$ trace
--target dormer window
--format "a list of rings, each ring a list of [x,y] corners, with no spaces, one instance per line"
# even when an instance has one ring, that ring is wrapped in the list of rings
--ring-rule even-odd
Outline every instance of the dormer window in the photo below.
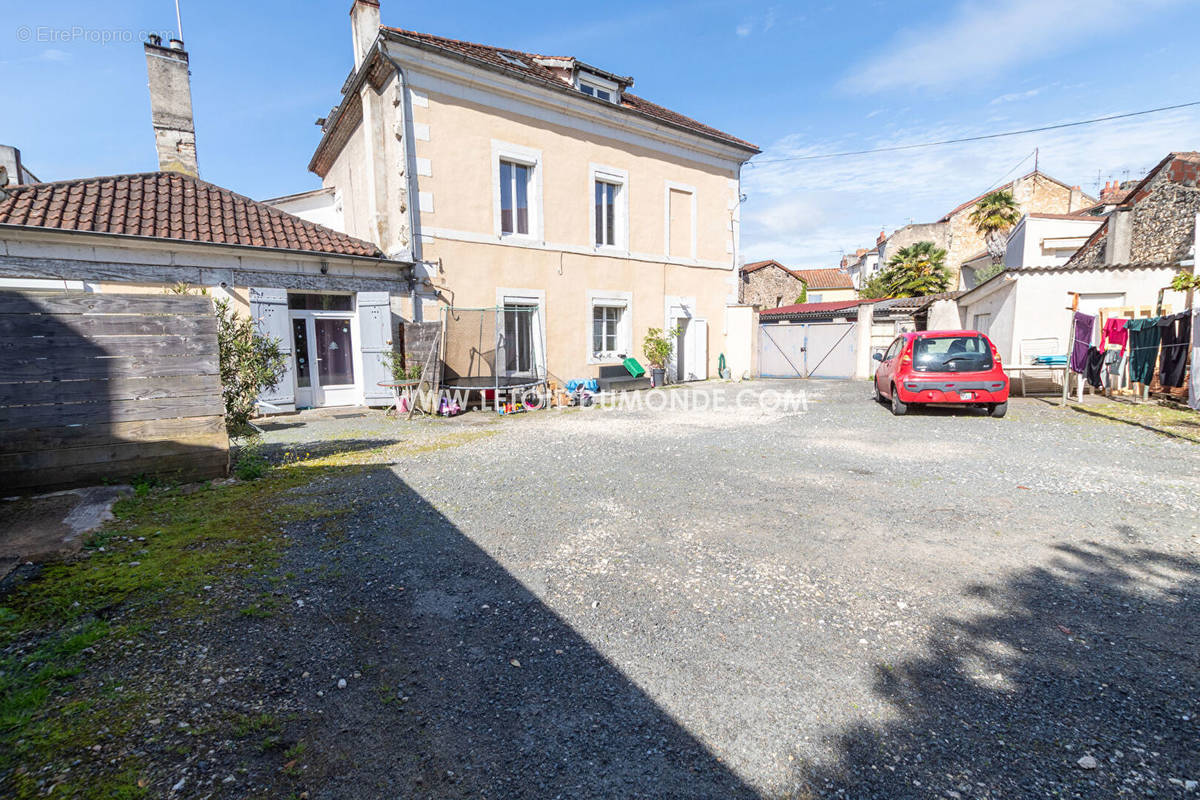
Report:
[[[577,86],[580,92],[594,98],[611,103],[618,103],[621,85],[608,78],[586,70],[580,69],[577,73]]]
[[[582,81],[580,83],[580,89],[583,93],[605,101],[612,102],[612,94],[609,90],[598,87]]]

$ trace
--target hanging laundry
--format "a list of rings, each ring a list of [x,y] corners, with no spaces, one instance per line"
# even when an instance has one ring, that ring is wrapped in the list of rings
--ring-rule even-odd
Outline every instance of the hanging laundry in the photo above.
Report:
[[[1083,373],[1087,367],[1088,353],[1092,340],[1096,320],[1095,316],[1076,312],[1074,317],[1072,345],[1070,349],[1070,370],[1077,373]]]
[[[1105,351],[1105,365],[1110,376],[1109,385],[1112,386],[1116,381],[1116,376],[1119,376],[1121,372],[1121,366],[1123,358],[1122,351],[1115,348],[1111,348]]]
[[[1160,381],[1163,387],[1179,387],[1183,385],[1188,363],[1191,323],[1190,313],[1186,312],[1163,318],[1159,322],[1162,350],[1159,373]]]
[[[1085,373],[1085,377],[1089,385],[1096,389],[1103,389],[1103,369],[1105,361],[1105,352],[1093,346],[1088,348]]]
[[[1191,312],[1192,316],[1191,331],[1191,348],[1192,356],[1191,361],[1192,365],[1188,401],[1189,407],[1195,410],[1200,410],[1200,308],[1194,308]]]
[[[1159,326],[1159,316],[1129,320],[1125,327],[1129,334],[1129,373],[1131,382],[1149,384],[1153,380],[1161,334]]]
[[[1109,317],[1105,322],[1102,332],[1100,349],[1105,350],[1114,345],[1120,345],[1120,353],[1123,357],[1128,339],[1128,332],[1126,328],[1127,319],[1120,317]]]

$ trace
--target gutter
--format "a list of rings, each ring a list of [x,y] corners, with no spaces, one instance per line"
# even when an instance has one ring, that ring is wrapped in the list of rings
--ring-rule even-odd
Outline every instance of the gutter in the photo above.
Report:
[[[122,241],[126,240],[152,243],[160,245],[180,245],[184,246],[224,248],[281,254],[298,255],[321,259],[344,259],[373,262],[382,265],[394,265],[411,270],[412,264],[390,259],[385,256],[371,256],[242,244],[210,242],[105,232],[0,223],[0,231],[32,232],[99,237]],[[87,259],[69,259],[73,260],[89,260]]]

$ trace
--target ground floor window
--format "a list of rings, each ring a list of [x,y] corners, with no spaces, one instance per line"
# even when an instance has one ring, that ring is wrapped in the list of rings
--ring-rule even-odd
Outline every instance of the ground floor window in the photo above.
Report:
[[[616,306],[596,305],[593,309],[593,337],[592,341],[593,355],[598,358],[615,356],[619,348],[620,328],[621,319],[625,308]]]
[[[345,294],[293,293],[288,293],[288,307],[292,310],[327,311],[353,311],[353,299],[351,295]]]
[[[590,362],[612,361],[623,358],[631,352],[632,293],[616,291],[590,291],[588,310],[588,353]]]
[[[534,333],[533,318],[538,306],[532,305],[507,304],[503,313],[504,327],[504,345],[505,369],[510,374],[523,374],[532,372],[534,359]]]

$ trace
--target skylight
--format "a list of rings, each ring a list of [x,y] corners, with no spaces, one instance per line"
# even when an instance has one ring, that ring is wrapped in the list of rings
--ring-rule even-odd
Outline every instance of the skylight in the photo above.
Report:
[[[498,56],[504,61],[512,65],[524,68],[528,68],[528,66],[525,62],[518,58],[502,52],[498,52]]]

